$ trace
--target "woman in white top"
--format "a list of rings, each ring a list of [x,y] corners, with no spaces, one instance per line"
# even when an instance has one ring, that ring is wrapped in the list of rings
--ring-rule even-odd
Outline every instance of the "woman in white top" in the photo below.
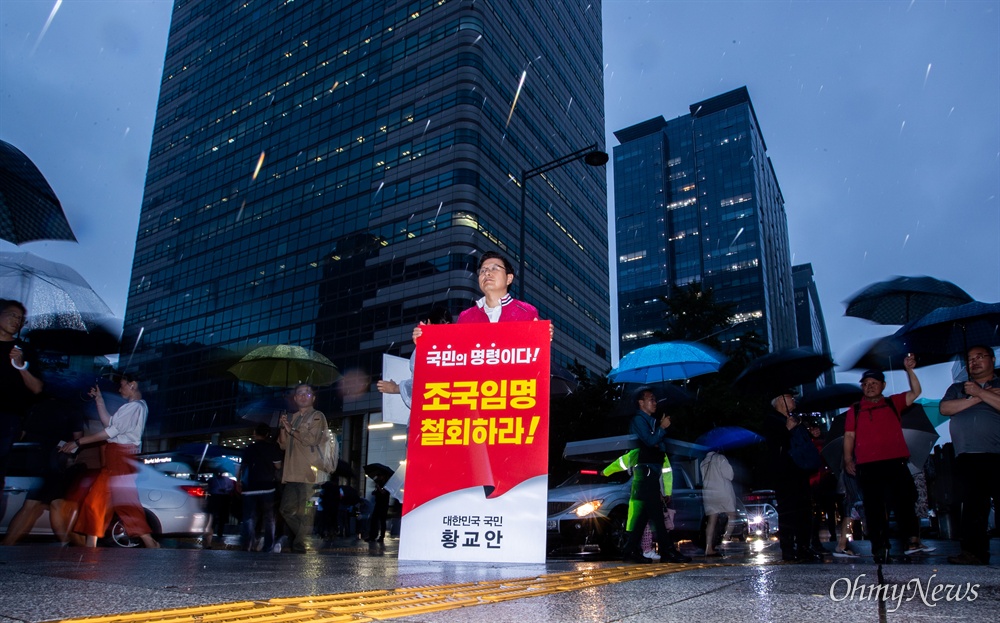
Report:
[[[708,519],[706,530],[706,556],[721,556],[721,553],[715,550],[715,535],[718,517],[722,513],[731,513],[735,511],[737,502],[732,483],[734,476],[732,467],[725,456],[714,450],[709,452],[701,462],[700,468],[704,485],[703,494],[704,513]]]
[[[95,385],[88,394],[94,398],[99,415],[105,427],[102,431],[65,443],[61,448],[63,452],[74,453],[83,445],[106,440],[104,466],[82,503],[79,516],[74,530],[85,535],[87,547],[96,547],[97,539],[106,532],[115,513],[121,519],[128,534],[140,538],[146,548],[158,548],[159,544],[153,539],[138,496],[135,480],[137,469],[134,457],[140,450],[141,440],[148,412],[148,408],[139,389],[138,379],[134,375],[123,374],[118,391],[127,401],[113,415],[109,414],[99,388]]]

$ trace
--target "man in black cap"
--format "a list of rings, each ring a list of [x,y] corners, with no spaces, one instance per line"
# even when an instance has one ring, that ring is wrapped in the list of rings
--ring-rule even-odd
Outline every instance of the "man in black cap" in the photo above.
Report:
[[[785,389],[771,400],[772,411],[764,417],[763,432],[771,459],[772,474],[775,490],[779,523],[779,541],[783,560],[787,562],[818,562],[819,556],[810,549],[811,503],[809,477],[819,466],[820,457],[799,418],[794,412],[796,405],[796,395],[793,389]]]
[[[921,385],[914,371],[915,359],[911,353],[903,362],[910,388],[907,392],[884,397],[885,379],[883,372],[869,369],[861,376],[862,400],[845,413],[844,466],[847,473],[857,476],[863,495],[874,560],[880,564],[889,562],[888,513],[890,505],[895,513],[903,551],[902,562],[910,554],[933,551],[920,542],[918,521],[915,513],[916,489],[908,468],[909,452],[902,432],[901,415],[921,394]]]

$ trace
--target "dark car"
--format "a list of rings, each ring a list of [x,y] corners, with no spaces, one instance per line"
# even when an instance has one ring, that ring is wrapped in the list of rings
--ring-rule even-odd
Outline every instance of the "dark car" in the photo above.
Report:
[[[596,470],[585,469],[577,472],[567,480],[548,492],[547,532],[549,552],[570,546],[578,548],[595,547],[602,555],[613,557],[620,556],[625,530],[631,486],[631,476],[625,471],[606,477]],[[702,532],[704,515],[701,489],[695,488],[684,470],[675,468],[671,506],[676,511],[674,532],[678,537],[697,540]],[[745,511],[741,509],[731,515],[721,538],[732,540],[745,540],[748,532],[748,524]]]

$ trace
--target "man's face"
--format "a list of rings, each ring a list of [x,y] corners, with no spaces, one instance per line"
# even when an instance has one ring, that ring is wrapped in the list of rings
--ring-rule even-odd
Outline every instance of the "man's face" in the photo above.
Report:
[[[17,306],[11,306],[0,312],[0,326],[8,333],[12,335],[17,334],[23,326],[25,320],[22,311]]]
[[[312,407],[315,401],[313,391],[310,387],[304,386],[299,386],[294,393],[294,401],[297,407],[301,409]]]
[[[885,381],[881,381],[871,378],[866,378],[860,383],[864,398],[875,399],[881,396],[886,385]]]
[[[995,355],[986,348],[975,347],[968,352],[967,360],[969,373],[970,378],[983,377],[989,377],[995,367]]]
[[[514,276],[506,272],[503,261],[496,258],[488,258],[479,269],[478,275],[479,285],[483,294],[493,294],[498,296],[502,296],[506,295],[509,287],[513,280]]]
[[[652,416],[656,412],[657,403],[655,395],[651,392],[644,392],[638,402],[640,410]]]

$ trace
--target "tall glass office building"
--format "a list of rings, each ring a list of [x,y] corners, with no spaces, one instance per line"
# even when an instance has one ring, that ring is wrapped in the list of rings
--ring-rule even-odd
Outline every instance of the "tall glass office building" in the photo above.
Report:
[[[555,0],[518,4],[479,0],[350,1],[178,0],[174,7],[127,306],[125,344],[139,343],[132,362],[151,382],[150,438],[168,449],[181,440],[230,435],[251,425],[241,414],[271,407],[253,401],[273,391],[236,381],[226,370],[242,354],[259,344],[295,344],[315,349],[335,362],[345,378],[320,394],[317,405],[342,432],[347,458],[389,462],[403,446],[402,429],[366,431],[380,421],[381,397],[374,389],[384,352],[405,356],[412,350],[411,329],[438,303],[456,315],[480,296],[474,271],[481,251],[500,250],[516,264],[526,254],[526,298],[555,324],[554,359],[564,365],[577,360],[599,373],[610,367],[605,170],[574,161],[527,183],[525,246],[520,248],[522,172],[603,140],[601,3],[570,10]]]
[[[690,105],[690,113],[667,122],[660,116],[615,132],[620,144],[614,148],[614,177],[620,348],[622,354],[656,341],[653,332],[664,329],[665,297],[694,282],[706,289],[712,289],[717,301],[735,304],[734,326],[719,336],[724,342],[752,329],[767,341],[772,351],[797,344],[788,235],[784,202],[748,92],[745,87]]]

